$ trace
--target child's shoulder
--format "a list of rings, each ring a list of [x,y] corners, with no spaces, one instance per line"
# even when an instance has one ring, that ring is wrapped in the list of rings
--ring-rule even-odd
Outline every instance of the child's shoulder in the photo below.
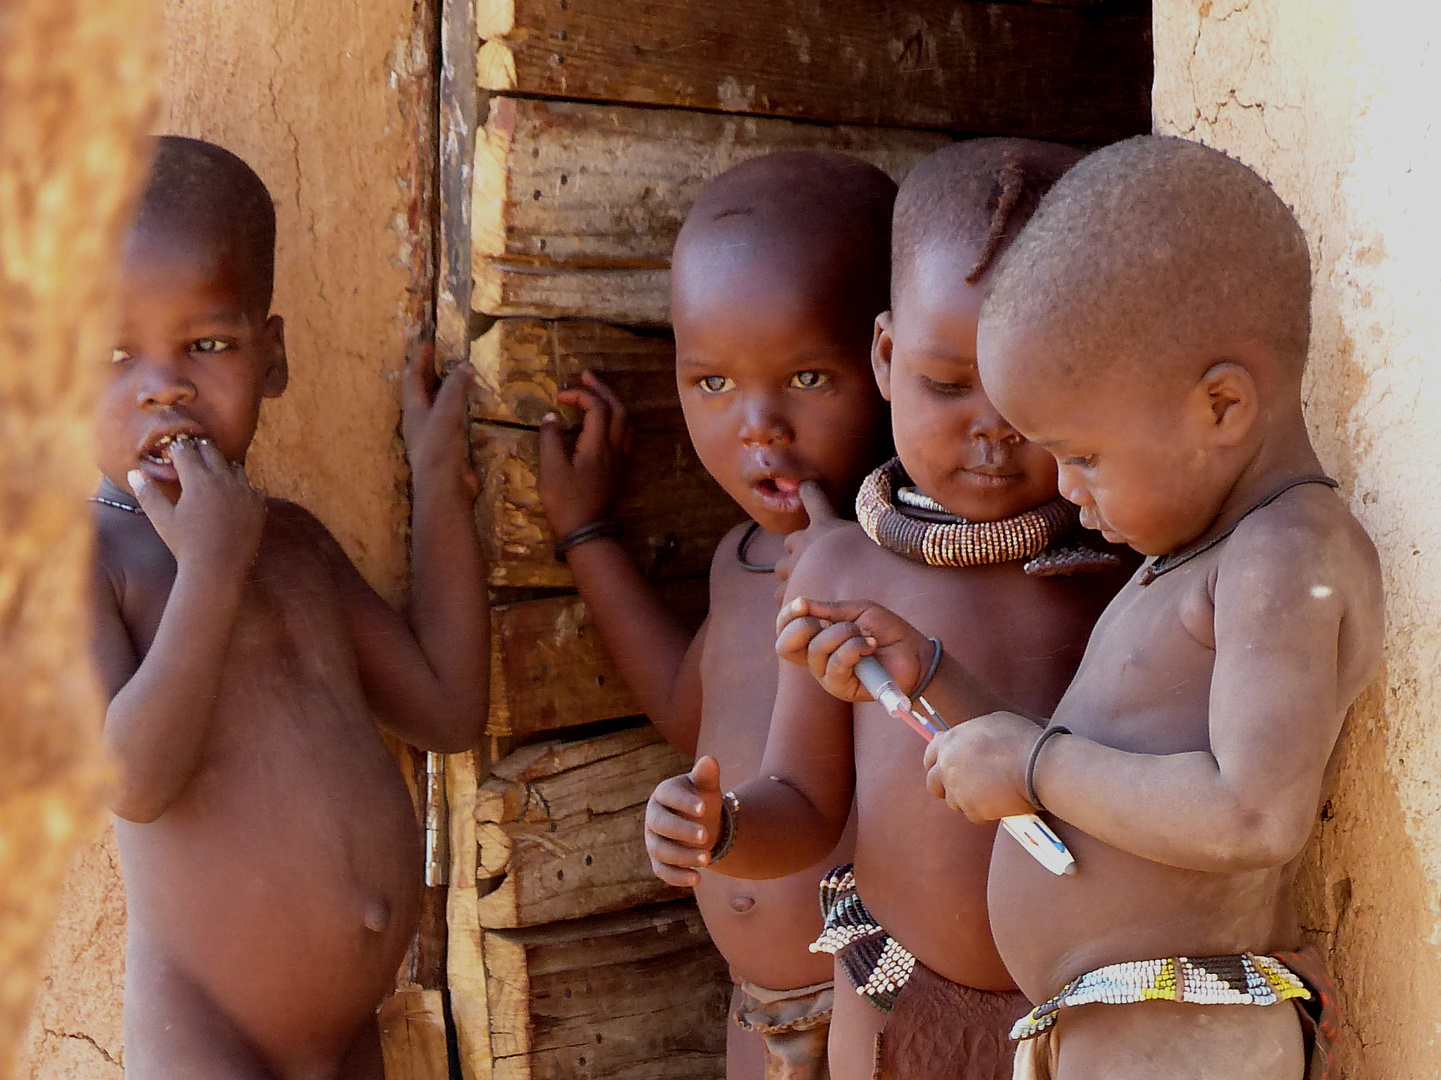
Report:
[[[839,595],[825,589],[862,587],[863,594],[875,565],[885,562],[885,552],[869,537],[858,523],[847,522],[831,529],[816,539],[797,562],[790,581],[797,595],[819,595],[817,588],[826,595]]]
[[[1380,598],[1380,562],[1372,540],[1336,492],[1318,484],[1299,487],[1241,520],[1223,552],[1223,572],[1239,573],[1259,581],[1268,580],[1281,587],[1301,585],[1330,595]]]
[[[1383,614],[1383,590],[1380,563],[1373,541],[1337,493],[1319,485],[1306,485],[1244,518],[1223,548],[1217,567],[1216,599],[1218,624],[1227,620],[1226,601],[1254,612],[1281,617],[1304,613],[1310,618],[1329,610],[1341,620],[1344,666],[1348,661],[1368,670],[1380,659]]]

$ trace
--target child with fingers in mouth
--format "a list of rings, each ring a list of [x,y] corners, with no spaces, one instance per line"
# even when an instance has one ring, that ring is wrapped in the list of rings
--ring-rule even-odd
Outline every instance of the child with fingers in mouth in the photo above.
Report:
[[[608,520],[626,442],[625,410],[593,374],[560,398],[586,411],[575,449],[567,454],[558,418],[549,417],[541,432],[541,497],[585,602],[629,686],[659,731],[683,753],[718,759],[730,776],[757,776],[775,698],[778,666],[772,645],[780,581],[804,543],[835,524],[830,504],[849,506],[862,479],[888,452],[884,407],[869,367],[872,320],[886,305],[893,181],[865,162],[835,154],[781,153],[749,161],[716,178],[699,196],[679,235],[673,256],[671,304],[677,351],[677,383],[688,431],[703,465],[749,517],[722,540],[712,561],[708,618],[693,636],[665,608],[620,545]],[[700,870],[674,879],[695,889],[702,916],[737,983],[726,1063],[729,1080],[826,1077],[826,1037],[832,997],[830,960],[806,949],[821,929],[815,889],[829,864],[848,857],[849,837],[840,831],[808,861],[769,881],[741,881]]]
[[[244,464],[264,399],[282,394],[288,373],[281,318],[272,314],[275,210],[263,183],[240,158],[206,142],[165,136],[124,250],[120,330],[96,411],[101,482],[95,497],[94,659],[108,704],[103,741],[115,774],[112,796],[128,909],[125,1018],[126,1075],[134,1080],[383,1078],[376,1011],[415,932],[423,886],[421,835],[405,781],[380,730],[424,748],[457,752],[478,743],[487,707],[488,616],[485,574],[472,516],[476,487],[467,459],[464,375],[452,375],[432,397],[429,355],[418,351],[405,374],[404,431],[414,482],[411,594],[404,617],[377,597],[327,530],[301,506],[266,497],[248,482]]]

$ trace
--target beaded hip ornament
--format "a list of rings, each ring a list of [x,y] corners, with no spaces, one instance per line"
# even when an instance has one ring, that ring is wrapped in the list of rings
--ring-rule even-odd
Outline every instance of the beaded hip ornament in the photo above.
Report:
[[[1032,576],[1057,576],[1100,572],[1117,568],[1121,563],[1116,555],[1087,547],[1071,534],[1080,532],[1078,508],[1059,496],[1031,510],[995,522],[972,522],[949,513],[943,506],[911,487],[898,457],[868,475],[857,494],[857,519],[868,536],[879,545],[909,560],[937,567],[965,567],[1025,560],[1023,571]]]

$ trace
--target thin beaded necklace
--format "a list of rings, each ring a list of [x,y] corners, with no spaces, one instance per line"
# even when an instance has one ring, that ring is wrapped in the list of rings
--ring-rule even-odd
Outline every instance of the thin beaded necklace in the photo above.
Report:
[[[88,501],[117,509],[140,516],[145,516],[145,512],[142,507],[97,495],[88,497]]]

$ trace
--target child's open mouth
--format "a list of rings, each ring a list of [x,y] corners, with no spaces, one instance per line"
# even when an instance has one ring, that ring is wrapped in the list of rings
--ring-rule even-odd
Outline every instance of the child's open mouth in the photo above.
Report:
[[[143,473],[151,480],[173,482],[178,480],[178,475],[172,460],[172,452],[176,443],[183,440],[194,441],[202,436],[196,433],[182,431],[164,434],[147,442],[138,457],[138,462]]]
[[[763,478],[754,482],[751,486],[759,499],[770,509],[776,512],[791,513],[800,509],[802,505],[799,493],[800,481],[788,477],[777,476]]]

